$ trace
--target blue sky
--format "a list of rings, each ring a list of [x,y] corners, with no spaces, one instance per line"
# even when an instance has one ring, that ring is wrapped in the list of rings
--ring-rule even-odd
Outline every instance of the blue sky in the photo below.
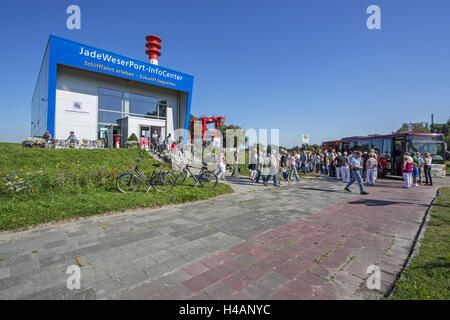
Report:
[[[446,122],[450,115],[450,18],[450,0],[398,0],[394,1],[366,0],[230,1],[129,1],[28,1],[5,2],[0,13],[0,38],[1,96],[0,141],[19,141],[30,134],[31,109],[30,103],[48,36],[53,34],[146,61],[144,37],[149,34],[159,35],[163,39],[160,65],[194,75],[194,92],[191,112],[196,115],[224,115],[228,122],[247,128],[280,128],[280,144],[287,146],[300,144],[301,133],[310,134],[310,142],[315,143],[347,136],[392,132],[404,122],[429,121],[433,112],[436,122]],[[81,30],[66,30],[66,7],[75,3],[81,7]],[[381,30],[367,30],[366,25],[366,9],[371,3],[381,7]]]

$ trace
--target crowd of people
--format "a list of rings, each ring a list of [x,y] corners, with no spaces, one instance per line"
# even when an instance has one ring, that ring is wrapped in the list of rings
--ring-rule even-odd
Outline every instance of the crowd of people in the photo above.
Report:
[[[334,149],[314,152],[307,151],[291,152],[273,150],[269,157],[253,148],[249,155],[249,179],[256,183],[262,182],[266,187],[272,178],[273,184],[278,187],[284,182],[290,183],[294,181],[301,182],[298,172],[309,173],[319,173],[333,177],[346,183],[345,190],[351,192],[350,188],[355,182],[359,184],[360,193],[364,195],[368,194],[363,185],[375,185],[377,178],[384,178],[386,174],[386,155],[373,149],[366,152],[356,151],[336,152]],[[401,167],[405,183],[405,188],[409,188],[423,184],[422,177],[425,176],[425,185],[433,185],[431,174],[431,157],[429,153],[422,155],[418,152],[413,154],[405,153]],[[225,151],[220,155],[218,163],[219,178],[225,180],[226,162]],[[232,175],[236,176],[238,172],[238,152],[235,152]]]

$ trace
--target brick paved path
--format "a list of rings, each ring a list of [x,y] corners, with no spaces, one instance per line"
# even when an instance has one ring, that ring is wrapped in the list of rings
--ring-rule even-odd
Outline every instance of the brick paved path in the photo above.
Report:
[[[270,298],[279,299],[333,298],[377,298],[380,294],[360,287],[364,279],[367,266],[378,262],[382,272],[383,291],[391,281],[407,254],[411,242],[427,207],[436,193],[436,188],[402,189],[400,180],[380,182],[380,186],[369,188],[371,195],[364,197],[343,192],[343,183],[322,179],[278,188],[271,188],[224,196],[202,202],[86,219],[15,233],[0,234],[0,299],[99,299],[103,298],[174,299]],[[67,267],[76,263],[76,258],[82,265],[82,290],[70,290],[66,289]]]
[[[115,299],[366,299],[379,298],[392,283],[396,274],[405,260],[413,239],[425,212],[436,192],[435,188],[415,188],[411,190],[401,189],[399,181],[381,181],[377,187],[370,188],[370,196],[357,196],[340,202],[303,219],[283,225],[252,238],[231,248],[190,264],[169,275],[156,280],[150,281],[111,297]],[[371,265],[378,265],[381,271],[381,290],[377,291],[366,289],[367,267]]]

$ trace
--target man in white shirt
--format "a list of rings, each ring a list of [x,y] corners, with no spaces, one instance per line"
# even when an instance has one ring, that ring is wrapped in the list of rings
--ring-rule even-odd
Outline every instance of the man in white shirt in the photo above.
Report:
[[[269,174],[264,178],[266,179],[263,180],[265,187],[273,174],[274,177],[274,186],[279,187],[277,176],[278,170],[278,161],[277,154],[276,150],[272,150],[271,156],[269,162]]]

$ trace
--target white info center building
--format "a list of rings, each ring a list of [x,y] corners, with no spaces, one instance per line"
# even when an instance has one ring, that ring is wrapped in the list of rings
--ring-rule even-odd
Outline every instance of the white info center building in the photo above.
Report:
[[[32,99],[31,135],[41,137],[48,130],[54,139],[65,140],[73,130],[78,140],[103,141],[104,147],[114,147],[118,136],[120,140],[120,147],[124,147],[129,136],[133,133],[138,137],[149,137],[155,131],[165,137],[170,133],[173,139],[183,138],[182,133],[177,135],[176,129],[188,129],[193,80],[193,76],[107,51],[51,35],[49,38]]]

